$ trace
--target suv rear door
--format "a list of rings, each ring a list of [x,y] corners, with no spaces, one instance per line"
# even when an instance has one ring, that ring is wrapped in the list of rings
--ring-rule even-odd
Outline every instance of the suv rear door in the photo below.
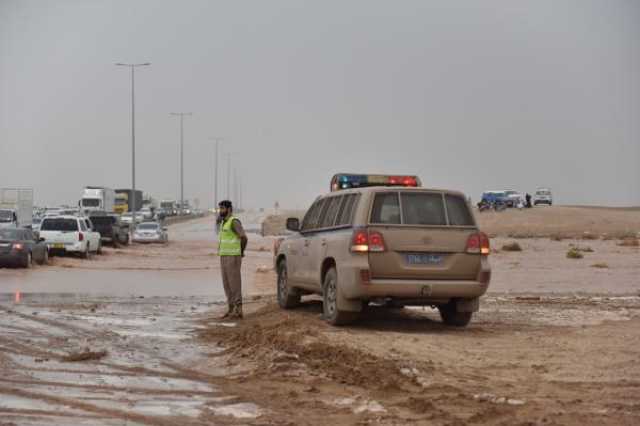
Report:
[[[474,280],[480,267],[480,256],[466,254],[466,248],[468,237],[478,231],[465,199],[461,195],[429,191],[383,191],[375,194],[370,211],[369,224],[369,231],[382,233],[386,250],[382,252],[369,252],[369,258],[371,278],[439,280]]]

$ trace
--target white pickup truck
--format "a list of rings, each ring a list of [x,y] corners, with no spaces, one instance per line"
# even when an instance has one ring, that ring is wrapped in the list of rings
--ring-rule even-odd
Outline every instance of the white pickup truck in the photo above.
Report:
[[[99,233],[94,231],[91,223],[88,218],[72,216],[58,216],[56,217],[45,217],[42,222],[40,228],[40,237],[44,238],[51,254],[60,253],[64,254],[69,253],[77,253],[83,258],[88,258],[94,253],[100,254],[102,249]]]

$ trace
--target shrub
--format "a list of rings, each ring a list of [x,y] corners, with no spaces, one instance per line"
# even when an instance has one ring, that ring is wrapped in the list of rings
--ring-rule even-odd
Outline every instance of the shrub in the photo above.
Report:
[[[599,262],[591,265],[591,267],[596,268],[604,269],[609,268],[608,264],[604,262]]]
[[[571,247],[567,252],[566,257],[570,259],[581,259],[585,256],[575,247]]]
[[[625,238],[620,242],[618,244],[619,246],[628,247],[639,247],[640,243],[638,239],[634,237],[627,237],[629,238]]]
[[[520,245],[516,242],[510,242],[512,243],[508,243],[502,246],[502,250],[505,251],[522,251],[522,249]]]

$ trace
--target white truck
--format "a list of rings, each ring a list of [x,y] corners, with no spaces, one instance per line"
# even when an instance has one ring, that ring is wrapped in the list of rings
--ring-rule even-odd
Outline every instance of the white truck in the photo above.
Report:
[[[33,189],[5,188],[0,188],[0,228],[6,228],[10,227],[17,228],[31,228],[33,221]]]
[[[81,211],[86,214],[92,211],[103,211],[107,213],[111,213],[114,212],[115,197],[115,191],[110,188],[90,186],[84,187],[83,195],[79,203]]]

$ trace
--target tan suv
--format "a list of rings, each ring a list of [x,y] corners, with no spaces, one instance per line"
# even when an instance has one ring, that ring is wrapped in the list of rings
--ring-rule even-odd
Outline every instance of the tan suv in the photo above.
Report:
[[[479,298],[488,288],[491,272],[488,260],[489,240],[478,228],[464,195],[460,192],[397,186],[370,186],[354,189],[337,190],[317,199],[307,212],[301,224],[297,218],[287,218],[287,229],[294,232],[278,244],[275,253],[275,264],[278,275],[277,291],[279,305],[286,310],[299,305],[302,295],[315,293],[323,296],[324,318],[333,325],[345,324],[355,319],[366,304],[373,303],[394,306],[433,306],[438,308],[445,324],[465,327],[479,308]]]

